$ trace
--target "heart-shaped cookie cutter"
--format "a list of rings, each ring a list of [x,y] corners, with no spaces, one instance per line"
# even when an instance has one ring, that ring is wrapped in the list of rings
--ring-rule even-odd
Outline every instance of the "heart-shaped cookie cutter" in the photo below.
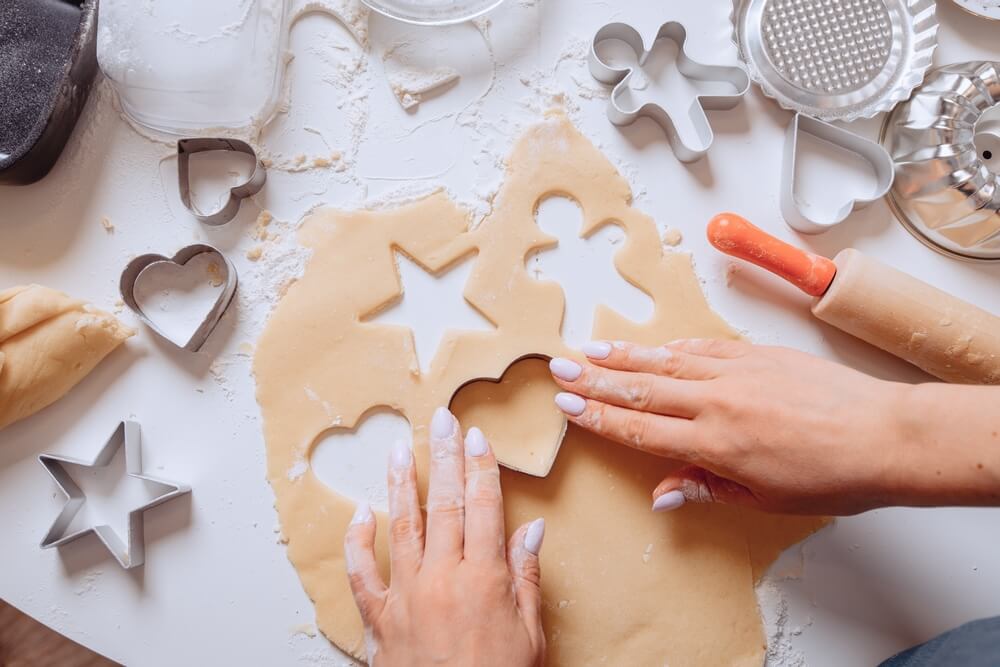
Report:
[[[736,106],[750,88],[750,77],[742,66],[706,65],[693,60],[685,52],[686,30],[680,22],[672,21],[662,25],[648,49],[642,36],[631,24],[613,23],[606,25],[596,33],[590,49],[589,64],[592,76],[600,82],[613,86],[608,106],[608,117],[614,125],[620,126],[631,124],[641,116],[649,117],[659,123],[665,131],[673,151],[682,162],[693,162],[704,156],[714,142],[714,134],[705,110],[728,110]],[[731,94],[698,94],[682,120],[690,123],[690,128],[697,137],[697,143],[691,146],[683,140],[677,130],[676,121],[661,104],[648,102],[636,108],[624,108],[620,99],[628,92],[629,81],[635,70],[645,64],[656,45],[662,38],[676,42],[678,49],[676,66],[681,75],[692,81],[727,83],[736,91]],[[620,40],[630,46],[638,58],[638,67],[609,65],[597,52],[602,41]]]
[[[170,258],[157,254],[147,254],[136,257],[127,265],[120,278],[119,288],[122,300],[149,328],[178,347],[193,352],[199,351],[219,322],[232,301],[238,285],[238,279],[235,267],[227,257],[214,247],[203,244],[195,244],[181,249]],[[187,341],[175,339],[159,327],[145,314],[135,298],[134,294],[136,283],[143,272],[154,265],[169,264],[184,266],[194,258],[203,254],[210,254],[221,260],[219,267],[223,288],[211,309]]]
[[[519,465],[506,457],[499,443],[492,443],[497,448],[495,452],[499,465],[523,474],[543,478],[548,476],[558,457],[569,426],[569,420],[560,412],[561,420],[561,428],[551,455],[551,459],[545,462],[544,468],[531,469],[525,466]],[[469,386],[481,383],[487,383],[500,386],[516,366],[525,361],[535,360],[549,363],[553,357],[543,353],[534,353],[520,356],[505,366],[502,372],[497,376],[476,377],[468,380],[459,385],[452,394],[449,403],[449,408],[453,408],[460,393]]]
[[[243,200],[259,192],[266,182],[267,175],[266,170],[253,148],[247,143],[241,140],[224,138],[188,138],[177,141],[179,193],[183,204],[200,222],[210,226],[220,226],[232,220],[238,213]],[[213,213],[204,213],[194,205],[191,195],[190,178],[190,156],[196,153],[213,151],[233,151],[250,155],[254,161],[254,168],[246,182],[230,189],[229,197],[225,205],[219,210]]]
[[[802,233],[817,234],[828,230],[842,223],[854,212],[884,197],[892,187],[895,176],[895,167],[891,157],[884,147],[849,131],[821,120],[798,113],[787,129],[785,142],[780,200],[782,215],[789,226]],[[871,165],[876,178],[876,188],[871,197],[851,200],[836,210],[820,208],[802,200],[796,194],[798,139],[801,134],[807,134],[859,156]]]

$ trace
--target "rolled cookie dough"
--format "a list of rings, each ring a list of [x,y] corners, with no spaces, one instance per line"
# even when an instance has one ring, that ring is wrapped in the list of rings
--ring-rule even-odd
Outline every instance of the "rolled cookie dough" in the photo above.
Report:
[[[58,400],[80,381],[104,358],[134,333],[109,314],[97,310],[58,291],[36,285],[27,285],[0,291],[0,428],[31,415]]]
[[[375,211],[318,210],[303,223],[299,240],[314,251],[302,278],[290,287],[274,311],[258,344],[254,366],[267,450],[268,474],[291,560],[316,607],[318,626],[332,642],[357,658],[364,659],[362,627],[350,593],[344,568],[343,537],[354,503],[322,484],[307,465],[318,438],[331,429],[352,428],[375,406],[391,407],[410,420],[421,483],[426,483],[428,425],[435,407],[448,404],[460,387],[480,378],[500,379],[512,363],[529,355],[578,356],[559,337],[565,299],[559,284],[534,281],[524,269],[527,254],[557,243],[538,229],[533,216],[539,200],[554,194],[573,197],[582,208],[585,236],[608,224],[622,225],[628,237],[614,257],[618,272],[654,299],[654,316],[640,325],[601,305],[595,313],[594,337],[657,344],[684,337],[738,337],[707,305],[687,255],[664,250],[653,220],[631,206],[631,189],[605,157],[560,114],[527,130],[510,155],[507,176],[490,213],[477,225],[442,193],[398,208]],[[548,529],[542,556],[545,623],[552,665],[761,665],[766,647],[754,591],[754,582],[779,552],[821,526],[819,521],[766,516],[717,505],[689,506],[666,517],[650,513],[650,491],[675,464],[606,442],[570,427],[560,448],[557,429],[550,443],[529,442],[532,456],[559,456],[544,479],[504,470],[503,481],[508,530],[533,517],[546,516]],[[464,297],[497,327],[494,332],[448,332],[426,374],[420,374],[409,329],[363,322],[366,317],[399,299],[402,291],[393,255],[399,250],[433,273],[475,253],[475,264]],[[507,419],[488,418],[487,432],[502,461],[512,461],[526,454],[507,425],[554,416],[553,404],[519,405]],[[520,382],[550,383],[543,364],[515,368]],[[380,515],[377,548],[383,575],[387,575],[385,517]]]

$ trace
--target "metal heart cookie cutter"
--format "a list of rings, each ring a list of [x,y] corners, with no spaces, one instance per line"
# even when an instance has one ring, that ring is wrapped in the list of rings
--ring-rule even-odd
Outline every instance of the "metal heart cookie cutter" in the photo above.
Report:
[[[177,141],[179,193],[183,204],[200,222],[210,226],[218,226],[228,223],[238,214],[243,200],[259,192],[264,186],[267,176],[266,170],[253,148],[247,143],[238,139],[216,138],[188,138]],[[246,182],[230,189],[228,201],[221,209],[213,213],[205,213],[198,209],[192,202],[189,171],[191,154],[213,151],[233,151],[250,155],[254,161],[254,168]]]
[[[143,564],[145,560],[144,514],[147,510],[190,492],[190,487],[143,474],[141,462],[141,435],[139,423],[131,421],[122,421],[92,462],[51,455],[41,455],[38,459],[56,484],[67,501],[40,544],[43,549],[61,546],[93,532],[111,553],[123,568],[130,569]],[[108,467],[120,447],[124,449],[126,474],[130,477],[159,485],[165,489],[162,493],[147,503],[129,512],[126,535],[124,543],[109,525],[89,526],[70,532],[73,521],[86,501],[85,495],[69,474],[65,465],[75,465],[89,468]]]
[[[612,23],[601,28],[594,37],[589,56],[589,66],[593,77],[603,83],[613,86],[608,106],[608,117],[614,125],[621,126],[633,123],[641,116],[650,117],[662,126],[678,159],[684,162],[693,162],[704,156],[713,143],[714,135],[705,110],[728,110],[736,106],[749,89],[750,77],[742,66],[722,66],[701,64],[688,57],[684,48],[687,37],[683,24],[672,21],[661,26],[651,46],[647,49],[642,36],[633,26],[623,23]],[[673,118],[662,105],[654,102],[646,102],[637,107],[624,107],[622,99],[629,91],[629,82],[636,69],[641,69],[647,61],[656,45],[662,38],[676,42],[678,49],[676,66],[680,74],[692,82],[728,83],[734,92],[727,94],[697,94],[685,114],[679,118]],[[637,67],[611,65],[598,54],[600,43],[613,40],[623,42],[632,48],[638,59]],[[678,122],[686,124],[685,132],[678,132]],[[694,140],[682,139],[682,134]]]
[[[238,285],[238,279],[235,267],[227,257],[214,247],[203,244],[195,244],[181,249],[171,258],[156,254],[146,254],[135,258],[127,265],[120,278],[119,288],[122,300],[145,324],[162,337],[179,347],[192,352],[198,352],[205,343],[232,301]],[[135,286],[143,272],[155,265],[166,264],[184,266],[194,258],[203,254],[211,254],[220,260],[218,267],[218,277],[224,286],[214,304],[197,328],[187,340],[179,340],[167,333],[155,324],[144,312],[135,298]]]
[[[811,234],[822,233],[846,220],[852,213],[884,197],[892,186],[895,174],[892,158],[881,145],[826,122],[801,114],[796,114],[786,133],[780,198],[782,215],[789,226],[802,233]],[[870,197],[850,200],[836,210],[820,206],[801,199],[797,192],[797,160],[799,137],[803,134],[807,134],[858,156],[870,164],[875,175],[876,185]]]

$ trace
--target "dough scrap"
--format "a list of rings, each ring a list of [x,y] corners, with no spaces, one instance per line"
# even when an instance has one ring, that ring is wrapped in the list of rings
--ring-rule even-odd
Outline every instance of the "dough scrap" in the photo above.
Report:
[[[621,224],[628,236],[614,258],[619,273],[654,299],[654,315],[648,323],[632,323],[604,305],[595,310],[594,338],[625,339],[652,345],[687,337],[738,338],[737,334],[707,306],[688,255],[664,251],[654,220],[631,207],[631,189],[606,158],[560,114],[528,129],[509,156],[507,176],[491,212],[478,226],[441,192],[397,208],[374,211],[319,210],[304,221],[298,238],[314,252],[302,278],[290,287],[275,309],[257,345],[254,366],[267,450],[268,473],[290,558],[316,607],[318,627],[332,642],[358,659],[365,658],[362,628],[345,575],[342,538],[353,511],[353,503],[327,487],[309,470],[293,476],[288,471],[309,459],[318,436],[331,426],[357,427],[365,412],[381,405],[398,411],[410,420],[420,481],[426,486],[429,423],[435,407],[448,404],[459,389],[477,378],[501,378],[512,363],[529,355],[579,357],[559,337],[565,301],[559,284],[532,280],[525,268],[525,256],[557,243],[537,227],[534,214],[539,201],[551,195],[573,196],[583,212],[585,237],[606,224]],[[780,551],[821,526],[822,521],[769,516],[720,505],[690,506],[664,517],[650,512],[650,490],[677,464],[608,443],[572,426],[562,442],[548,443],[556,463],[545,479],[503,470],[503,486],[509,531],[537,516],[547,517],[547,541],[542,552],[545,619],[550,665],[761,665],[766,643],[754,592],[754,583]],[[465,290],[466,299],[496,325],[496,331],[446,333],[426,375],[421,375],[408,328],[363,323],[365,317],[398,299],[402,291],[393,255],[398,250],[434,273],[475,252],[475,265]],[[519,453],[504,424],[551,417],[556,408],[547,401],[487,424],[486,434],[509,461]],[[382,576],[387,576],[386,516],[379,516],[377,549]],[[534,364],[518,370],[536,376],[536,383],[550,383],[545,367]],[[300,400],[306,385],[320,400]]]
[[[87,375],[96,365],[134,333],[115,318],[61,292],[37,285],[26,285],[0,291],[0,429],[37,412],[58,400]]]

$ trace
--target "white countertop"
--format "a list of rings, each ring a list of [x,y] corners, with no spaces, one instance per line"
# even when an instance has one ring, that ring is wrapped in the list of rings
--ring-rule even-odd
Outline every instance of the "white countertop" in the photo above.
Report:
[[[344,152],[346,169],[272,170],[264,190],[225,229],[206,229],[187,214],[178,200],[171,147],[145,138],[118,115],[109,85],[100,83],[61,162],[43,182],[29,187],[0,187],[0,287],[37,281],[114,309],[119,274],[130,256],[149,251],[168,253],[195,241],[210,242],[231,256],[240,271],[240,295],[201,354],[175,350],[145,328],[59,403],[0,434],[0,597],[75,640],[126,665],[226,664],[303,665],[347,663],[315,630],[313,609],[279,543],[248,351],[260,332],[280,282],[297,266],[291,230],[314,205],[356,206],[445,185],[455,198],[479,210],[500,181],[503,157],[519,129],[536,120],[562,91],[571,117],[631,179],[640,208],[685,234],[680,249],[691,252],[713,308],[756,341],[792,345],[885,377],[918,381],[918,371],[809,318],[805,296],[749,267],[726,279],[730,263],[707,246],[702,229],[713,213],[733,209],[784,238],[828,255],[852,245],[994,312],[1000,312],[1000,266],[968,265],[935,254],[908,235],[879,202],[822,237],[797,237],[778,216],[778,188],[784,128],[792,117],[755,90],[734,111],[710,113],[717,140],[707,159],[688,167],[675,160],[660,128],[647,120],[620,131],[605,120],[603,100],[582,59],[590,36],[603,23],[640,14],[648,31],[671,17],[688,21],[691,55],[708,62],[732,62],[736,56],[728,39],[728,2],[678,4],[674,14],[646,4],[567,0],[510,0],[490,16],[489,41],[471,24],[433,31],[404,27],[373,16],[366,68],[344,67],[362,58],[360,48],[343,26],[322,13],[302,19],[291,32],[290,112],[271,122],[259,142],[275,158]],[[761,592],[764,611],[775,627],[773,664],[868,665],[967,620],[1000,613],[1000,510],[883,510],[843,520],[784,555]],[[193,495],[149,511],[146,518],[147,565],[124,572],[95,539],[87,538],[55,551],[37,547],[60,505],[56,490],[35,457],[44,452],[90,458],[122,419],[141,421],[145,470],[193,486]],[[383,76],[381,54],[403,35],[461,73],[461,83],[408,115],[398,107]],[[1000,60],[1000,25],[977,20],[942,0],[937,64],[976,59]],[[247,260],[254,220],[262,208],[274,213],[279,240],[267,242],[260,262]],[[376,484],[379,459],[362,474]],[[877,124],[868,121],[855,130],[871,134]],[[581,264],[580,281],[594,275]],[[139,326],[127,309],[120,317]]]

